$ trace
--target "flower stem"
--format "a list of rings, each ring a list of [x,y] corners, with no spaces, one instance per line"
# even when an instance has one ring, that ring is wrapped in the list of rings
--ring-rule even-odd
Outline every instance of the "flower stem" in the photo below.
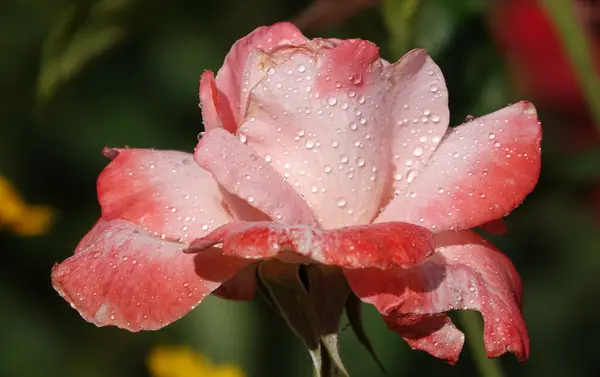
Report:
[[[467,338],[467,342],[470,348],[471,354],[472,357],[480,375],[484,377],[505,377],[499,360],[488,358],[483,341],[481,321],[475,312],[465,310],[458,313],[461,322]]]
[[[590,47],[588,38],[575,14],[572,1],[568,0],[542,0],[542,3],[549,17],[552,21],[560,35],[565,50],[580,84],[588,106],[599,133],[600,133],[600,81],[594,66],[594,61]]]

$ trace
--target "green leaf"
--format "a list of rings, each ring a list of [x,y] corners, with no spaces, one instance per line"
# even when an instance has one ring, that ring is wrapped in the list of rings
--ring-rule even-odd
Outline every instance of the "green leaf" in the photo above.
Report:
[[[377,363],[381,370],[385,372],[385,369],[382,363],[376,354],[366,333],[363,325],[361,307],[361,302],[354,294],[350,294],[345,304],[346,312],[350,325],[357,337],[359,343],[363,345],[374,360]]]
[[[52,98],[60,87],[74,78],[91,61],[123,41],[136,24],[136,16],[142,14],[139,9],[141,5],[147,6],[154,1],[130,0],[99,0],[94,2],[88,1],[72,2],[68,4],[54,25],[43,46],[42,61],[38,78],[37,91],[38,101],[43,104]]]
[[[266,293],[266,298],[276,309],[286,321],[295,334],[302,340],[308,349],[319,377],[348,376],[339,354],[338,348],[337,329],[340,319],[343,306],[349,289],[339,269],[330,269],[326,266],[322,271],[320,266],[310,266],[306,267],[296,264],[285,263],[275,260],[260,263],[257,272],[260,289]],[[307,282],[306,287],[300,277],[300,268],[307,275]],[[340,283],[340,277],[344,283]]]
[[[399,58],[407,52],[410,46],[412,39],[412,22],[419,6],[420,0],[383,0],[381,7],[383,19],[390,37],[390,49],[394,59]]]
[[[437,56],[449,46],[451,45],[456,33],[468,18],[483,12],[486,5],[486,1],[474,0],[429,0],[421,3],[412,23],[412,28],[414,47],[425,48],[431,56]]]

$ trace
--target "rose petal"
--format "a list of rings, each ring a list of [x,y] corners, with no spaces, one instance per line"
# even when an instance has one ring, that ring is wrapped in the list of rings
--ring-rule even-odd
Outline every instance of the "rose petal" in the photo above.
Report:
[[[508,233],[508,229],[503,219],[498,219],[482,224],[481,227],[483,230],[489,234],[496,235],[504,235]]]
[[[463,333],[457,329],[450,318],[446,314],[432,315],[408,315],[398,316],[395,312],[390,315],[383,317],[388,327],[392,330],[399,333],[412,349],[424,351],[436,357],[447,361],[452,364],[457,361],[464,344],[465,337]]]
[[[330,230],[323,230],[304,225],[292,226],[270,222],[240,222],[225,225],[206,236],[193,242],[188,252],[195,252],[222,243],[223,254],[248,259],[265,259],[277,257],[290,262],[306,261],[306,258],[315,262],[351,268],[373,267],[384,269],[400,265],[412,265],[421,261],[432,253],[433,245],[433,235],[428,231],[421,227],[405,223],[390,223],[347,227]],[[291,256],[290,251],[296,254]]]
[[[199,94],[202,113],[203,122],[205,130],[209,130],[214,128],[221,127],[234,134],[238,128],[234,118],[229,101],[225,95],[219,91],[216,85],[213,72],[211,71],[205,71],[201,77]]]
[[[354,293],[364,301],[373,304],[385,318],[389,327],[399,332],[412,346],[453,362],[457,359],[462,347],[462,337],[445,316],[432,319],[428,317],[456,309],[472,309],[480,311],[484,320],[484,340],[488,356],[495,357],[508,351],[513,352],[522,362],[529,356],[529,339],[521,311],[521,299],[522,291],[520,279],[509,259],[481,237],[470,231],[440,233],[436,238],[438,246],[435,253],[422,264],[409,269],[395,268],[384,271],[374,269],[344,270]]]
[[[507,215],[532,191],[538,179],[540,168],[540,151],[541,129],[533,104],[521,102],[462,125],[450,131],[426,166],[415,180],[398,194],[375,221],[377,222],[400,221],[418,224],[439,232],[450,229],[455,230],[471,228]]]
[[[287,22],[281,22],[270,26],[263,26],[256,29],[246,36],[237,41],[232,47],[226,57],[223,65],[217,74],[216,80],[216,84],[219,90],[224,94],[228,101],[236,124],[240,124],[245,115],[246,108],[247,92],[253,87],[245,83],[245,76],[249,73],[245,68],[248,57],[251,51],[259,49],[268,52],[273,48],[280,45],[300,45],[306,42],[307,38],[292,24]]]
[[[81,241],[74,255],[63,262],[54,266],[52,272],[52,283],[55,289],[88,321],[100,326],[113,325],[132,331],[158,329],[178,319],[191,310],[208,295],[248,263],[243,260],[223,256],[217,248],[204,254],[195,256],[181,253],[188,245],[156,237],[129,221],[117,219],[113,220],[101,219]]]
[[[256,295],[257,288],[256,275],[257,264],[250,264],[241,270],[231,279],[225,282],[215,291],[212,293],[222,298],[238,301],[251,301]]]
[[[390,109],[393,113],[392,118],[394,122],[393,128],[394,134],[392,144],[394,171],[394,184],[395,192],[399,192],[412,182],[418,172],[428,161],[446,132],[449,122],[448,94],[443,76],[439,68],[423,49],[415,49],[406,54],[400,61],[386,68],[385,72],[395,78],[396,82],[389,95],[392,101]]]
[[[303,197],[326,229],[371,222],[383,204],[389,199],[392,169],[389,147],[392,131],[388,124],[387,107],[383,105],[385,89],[389,87],[391,79],[383,75],[383,63],[378,59],[376,47],[369,42],[355,40],[336,43],[328,40],[314,40],[301,47],[278,49],[269,54],[269,62],[262,65],[267,77],[253,88],[246,119],[239,129],[239,138],[250,146],[291,184]],[[349,60],[351,48],[358,55]],[[330,62],[331,58],[340,65],[333,67]],[[332,77],[335,67],[341,73]],[[332,85],[325,83],[328,76]]]
[[[101,173],[97,183],[98,196],[102,211],[102,217],[106,219],[124,219],[139,225],[155,235],[183,241],[200,237],[214,228],[232,220],[223,203],[223,199],[211,174],[197,166],[191,154],[174,151],[160,151],[144,149],[104,149],[106,154],[114,159]]]
[[[316,225],[317,223],[311,210],[301,196],[267,163],[250,148],[239,141],[236,137],[221,129],[214,129],[204,134],[195,151],[195,160],[203,168],[211,172],[219,183],[229,192],[243,199],[253,207],[270,216],[273,220],[289,224],[303,224]],[[234,212],[237,207],[231,207]]]

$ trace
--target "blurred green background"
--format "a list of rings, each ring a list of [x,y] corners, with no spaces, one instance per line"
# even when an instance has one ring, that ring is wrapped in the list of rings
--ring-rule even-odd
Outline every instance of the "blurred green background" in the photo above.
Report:
[[[100,213],[95,190],[96,176],[108,162],[100,153],[104,146],[148,147],[192,151],[202,127],[197,95],[199,78],[204,69],[217,70],[232,43],[260,25],[296,18],[309,35],[362,38],[377,42],[385,59],[394,60],[412,47],[425,47],[442,68],[448,83],[453,124],[459,124],[468,115],[478,116],[524,98],[534,100],[543,124],[543,171],[537,190],[507,218],[508,235],[488,237],[509,255],[524,279],[524,313],[531,337],[531,359],[522,366],[509,354],[500,360],[506,376],[598,376],[598,303],[600,299],[600,209],[596,185],[600,185],[600,150],[596,135],[600,130],[582,99],[564,83],[538,87],[561,77],[552,71],[563,45],[538,23],[542,13],[518,14],[535,1],[422,0],[342,1],[321,16],[309,12],[311,0],[176,0],[1,0],[0,11],[0,174],[14,184],[29,202],[49,204],[57,213],[49,233],[36,237],[22,237],[0,229],[0,376],[120,377],[148,376],[144,358],[153,345],[186,344],[214,360],[238,363],[249,376],[311,376],[310,359],[301,344],[261,299],[248,303],[234,303],[211,297],[189,315],[163,330],[136,334],[113,328],[98,328],[84,321],[50,286],[51,265],[70,256],[81,237],[90,229]],[[455,367],[411,349],[398,336],[387,330],[377,312],[365,306],[366,328],[388,372],[383,375],[349,329],[342,331],[342,354],[352,376],[401,376],[422,375],[473,376],[479,373],[468,346]],[[594,46],[600,18],[595,1],[578,1],[576,14]],[[540,84],[530,78],[538,67],[543,76]],[[517,28],[530,25],[533,40]],[[519,18],[501,10],[512,5]]]

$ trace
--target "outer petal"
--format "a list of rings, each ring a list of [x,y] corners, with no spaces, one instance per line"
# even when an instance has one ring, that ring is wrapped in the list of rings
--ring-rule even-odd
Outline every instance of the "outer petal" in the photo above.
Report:
[[[462,125],[450,131],[428,164],[414,181],[399,193],[376,220],[377,222],[402,221],[418,224],[437,231],[465,229],[474,227],[506,215],[519,205],[526,195],[532,191],[538,179],[540,168],[540,151],[541,129],[533,104],[522,102]]]
[[[175,151],[159,151],[144,149],[106,149],[104,154],[114,159],[102,172],[98,179],[97,186],[99,201],[102,208],[102,217],[106,219],[121,219],[131,221],[157,236],[184,241],[200,237],[216,227],[233,220],[224,205],[218,186],[210,173],[200,168],[194,161],[193,155]]]
[[[222,298],[239,301],[248,301],[253,299],[256,295],[257,288],[256,275],[256,264],[250,264],[240,271],[232,278],[224,283],[215,291],[212,293]]]
[[[245,69],[247,59],[251,51],[259,49],[263,50],[267,52],[276,46],[285,45],[301,45],[308,40],[292,23],[283,22],[268,26],[263,26],[256,29],[246,36],[237,41],[232,47],[225,59],[225,62],[217,74],[216,83],[219,90],[223,93],[231,107],[231,111],[236,124],[240,124],[246,112],[246,104],[248,92],[252,87],[249,82],[246,84],[246,78],[251,72]]]
[[[211,71],[205,71],[201,77],[199,94],[202,113],[203,123],[206,131],[218,127],[222,127],[232,133],[236,133],[237,125],[232,112],[228,98],[217,88],[213,72]]]
[[[426,164],[446,132],[449,122],[448,94],[443,76],[439,68],[427,54],[424,50],[418,49],[409,52],[398,62],[386,68],[385,74],[390,75],[394,78],[395,84],[388,95],[391,102],[389,108],[392,113],[393,129],[394,133],[392,146],[394,169],[394,189],[396,193],[408,186],[416,176],[418,171]]]
[[[209,294],[248,263],[243,260],[223,256],[218,248],[196,256],[181,253],[188,245],[158,238],[129,221],[116,219],[112,220],[101,219],[79,244],[75,255],[54,266],[52,273],[53,286],[86,320],[100,326],[113,325],[132,331],[158,329],[178,319],[191,310]]]
[[[269,54],[260,65],[265,72],[265,78],[252,89],[246,119],[239,129],[239,138],[249,145],[289,182],[305,199],[325,228],[370,223],[390,196],[392,171],[390,145],[392,132],[388,124],[388,107],[384,100],[384,95],[392,80],[382,74],[384,68],[375,45],[367,41],[355,40],[344,41],[314,40],[301,47],[278,49]]]
[[[270,222],[249,222],[245,223],[232,223],[225,225],[206,236],[193,242],[188,252],[195,252],[222,243],[223,254],[248,259],[262,259],[277,258],[294,262],[310,260],[321,263],[351,268],[373,267],[384,269],[400,265],[414,265],[433,253],[433,235],[424,228],[406,223],[389,223],[373,225],[355,226],[330,230],[321,230],[304,225],[292,226]]]
[[[221,129],[215,129],[204,134],[196,149],[195,158],[198,164],[202,167],[213,173],[217,181],[229,192],[244,200],[276,221],[291,224],[305,224],[316,225],[317,223],[312,212],[300,195],[267,163],[250,148],[239,141],[236,137]]]
[[[489,357],[496,357],[507,351],[513,352],[522,362],[529,356],[529,339],[521,311],[521,283],[513,266],[505,256],[482,238],[471,231],[441,233],[436,238],[438,245],[435,254],[422,264],[408,269],[396,268],[384,271],[374,269],[346,270],[346,275],[353,290],[363,301],[373,304],[385,318],[389,327],[399,332],[412,346],[453,362],[458,358],[463,342],[462,334],[453,326],[448,318],[438,314],[457,309],[472,309],[480,311],[484,320],[484,340]]]

